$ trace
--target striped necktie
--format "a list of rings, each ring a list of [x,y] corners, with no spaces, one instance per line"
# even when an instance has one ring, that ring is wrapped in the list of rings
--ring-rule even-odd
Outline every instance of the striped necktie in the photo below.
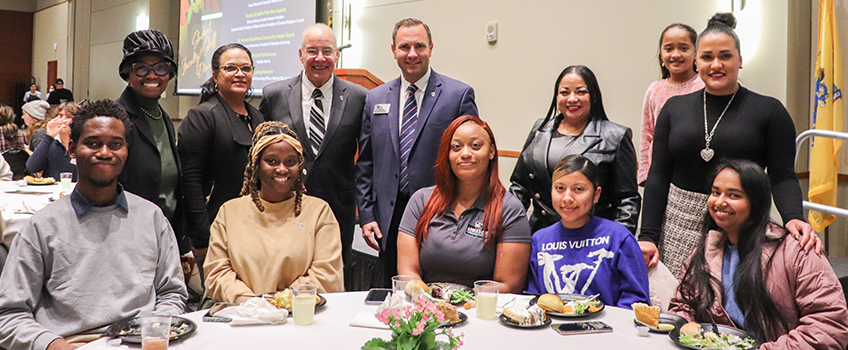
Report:
[[[320,89],[315,88],[312,94],[313,103],[310,112],[310,119],[309,117],[310,124],[308,132],[309,140],[313,153],[316,157],[325,133],[325,119],[322,100],[323,95]]]
[[[400,183],[400,192],[408,194],[408,187],[409,183],[408,178],[408,161],[413,143],[413,137],[417,128],[418,110],[415,97],[415,93],[418,89],[416,85],[412,84],[407,88],[407,97],[404,105],[401,132],[400,148],[401,152],[400,159],[401,165],[400,170],[401,174]]]

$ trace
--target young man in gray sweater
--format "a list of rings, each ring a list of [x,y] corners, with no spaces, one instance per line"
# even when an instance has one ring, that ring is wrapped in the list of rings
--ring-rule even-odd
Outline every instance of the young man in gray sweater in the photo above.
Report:
[[[123,190],[117,181],[127,156],[126,136],[131,125],[123,108],[115,102],[102,100],[83,105],[73,118],[69,153],[77,160],[78,182],[71,194],[60,199],[36,213],[14,240],[8,259],[0,278],[0,347],[8,349],[74,349],[63,337],[84,333],[98,333],[117,320],[147,312],[175,315],[183,313],[187,296],[176,241],[172,230],[161,210],[154,204]]]

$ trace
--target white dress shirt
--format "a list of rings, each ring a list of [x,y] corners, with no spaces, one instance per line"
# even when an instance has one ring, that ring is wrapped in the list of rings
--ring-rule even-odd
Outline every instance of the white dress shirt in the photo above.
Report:
[[[311,125],[310,118],[310,112],[313,104],[312,99],[313,90],[316,88],[308,78],[302,72],[302,110],[305,129],[308,131]],[[331,113],[331,107],[333,99],[333,90],[334,74],[330,78],[325,84],[319,88],[323,95],[322,99],[325,122],[325,127],[324,134],[326,135]],[[307,144],[310,140],[300,140],[302,143]]]
[[[399,135],[401,135],[403,123],[403,111],[408,94],[407,88],[412,84],[415,84],[418,89],[415,93],[415,98],[419,114],[431,73],[431,68],[429,68],[426,74],[416,82],[407,82],[402,75],[400,80],[401,86],[398,112],[399,124]]]

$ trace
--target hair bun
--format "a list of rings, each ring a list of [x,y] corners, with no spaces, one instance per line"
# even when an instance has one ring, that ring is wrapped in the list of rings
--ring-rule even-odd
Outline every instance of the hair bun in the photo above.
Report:
[[[718,25],[724,25],[729,27],[735,29],[737,23],[735,17],[732,13],[724,12],[717,12],[708,22],[707,27],[710,27]]]

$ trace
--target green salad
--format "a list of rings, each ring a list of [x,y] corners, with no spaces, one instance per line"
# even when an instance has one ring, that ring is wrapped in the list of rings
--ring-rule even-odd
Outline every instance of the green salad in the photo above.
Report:
[[[601,302],[597,300],[598,294],[590,296],[588,299],[570,301],[564,304],[563,313],[568,314],[584,314],[588,312],[594,312],[598,311],[601,304]]]
[[[705,349],[718,350],[726,350],[749,349],[755,344],[755,340],[750,338],[743,339],[738,336],[724,333],[718,334],[711,332],[704,332],[702,337],[698,338],[694,338],[686,335],[680,335],[679,341],[684,344]]]

